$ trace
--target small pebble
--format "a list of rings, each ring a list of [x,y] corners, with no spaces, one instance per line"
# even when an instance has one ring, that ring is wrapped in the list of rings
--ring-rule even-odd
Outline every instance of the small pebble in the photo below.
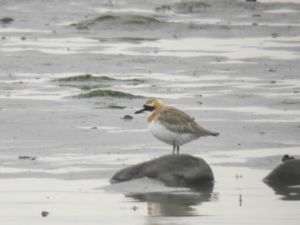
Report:
[[[19,156],[18,159],[23,160],[34,160],[32,161],[36,160],[36,157],[26,156]]]
[[[41,217],[47,217],[49,214],[50,213],[46,211],[42,211],[41,215],[43,216]]]
[[[7,24],[12,22],[15,20],[13,18],[9,17],[4,17],[0,19],[0,22],[4,23],[2,24]]]
[[[270,67],[269,72],[276,72],[276,70],[271,68]]]
[[[122,118],[125,120],[132,120],[134,118],[130,115],[126,115]]]

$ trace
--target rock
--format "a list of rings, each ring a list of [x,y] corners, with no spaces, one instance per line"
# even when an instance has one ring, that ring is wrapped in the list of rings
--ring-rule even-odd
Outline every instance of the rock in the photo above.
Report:
[[[113,105],[109,105],[108,108],[111,109],[118,109],[122,110],[126,108],[125,106]]]
[[[42,217],[47,217],[49,214],[50,213],[46,211],[42,211],[41,213]]]
[[[24,156],[26,155],[23,156],[19,156],[18,159],[23,160],[32,160],[32,161],[36,160],[36,157],[28,156]]]
[[[121,119],[126,120],[132,120],[134,118],[130,115],[123,115],[125,116]]]
[[[127,167],[117,172],[111,179],[111,183],[127,181],[138,178],[146,177],[157,180],[164,183],[168,186],[177,187],[190,187],[194,188],[211,187],[213,186],[214,176],[213,178],[213,173],[210,167],[204,160],[200,158],[194,157],[190,155],[180,154],[182,155],[168,155]]]
[[[299,188],[300,180],[300,159],[293,159],[295,158],[288,155],[284,155],[282,159],[282,163],[275,168],[271,173],[264,178],[264,182],[273,189],[276,194],[281,196],[281,199],[286,200],[300,200],[300,186]]]
[[[290,157],[288,158],[290,159],[286,159],[286,155],[284,158],[285,160],[279,165],[269,174],[264,178],[264,182],[270,185],[270,186],[279,185],[299,185],[300,183],[300,159],[294,159]]]
[[[4,24],[8,24],[14,21],[14,19],[10,17],[4,17],[0,19],[0,22]]]
[[[286,160],[291,160],[295,159],[295,158],[286,154],[285,154],[281,160],[283,162],[288,161]]]

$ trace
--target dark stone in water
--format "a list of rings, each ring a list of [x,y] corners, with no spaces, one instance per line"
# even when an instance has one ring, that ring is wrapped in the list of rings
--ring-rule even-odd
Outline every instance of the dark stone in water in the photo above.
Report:
[[[43,216],[41,217],[47,217],[49,214],[50,213],[46,211],[42,211],[41,215]]]
[[[284,162],[288,160],[292,160],[295,159],[295,158],[286,154],[287,155],[284,155],[281,161]]]
[[[284,155],[283,159],[283,163],[282,163],[276,167],[273,171],[264,178],[264,182],[270,185],[270,186],[279,185],[299,185],[300,183],[300,159],[293,159],[293,157],[285,156]]]
[[[23,160],[34,160],[32,161],[36,160],[36,157],[28,156],[19,156],[18,159]]]
[[[295,158],[288,155],[284,155],[282,159],[282,163],[276,167],[273,171],[264,178],[264,182],[273,189],[276,194],[282,196],[281,199],[284,200],[300,200],[300,186],[299,188],[300,180],[300,159],[293,159]]]
[[[108,108],[111,109],[118,109],[122,110],[126,108],[125,106],[113,105],[109,105]]]
[[[126,120],[132,120],[134,118],[130,115],[123,115],[125,116],[121,119]]]
[[[164,183],[168,186],[179,187],[190,187],[199,189],[207,187],[212,187],[214,179],[213,173],[210,167],[203,159],[195,157],[188,155],[183,154],[181,155],[168,155],[164,156],[148,161],[131,166],[125,168],[117,172],[111,179],[111,183],[127,181],[138,178],[146,177],[160,181]]]
[[[4,17],[0,19],[0,22],[4,24],[6,24],[10,23],[14,21],[14,19],[10,17]]]

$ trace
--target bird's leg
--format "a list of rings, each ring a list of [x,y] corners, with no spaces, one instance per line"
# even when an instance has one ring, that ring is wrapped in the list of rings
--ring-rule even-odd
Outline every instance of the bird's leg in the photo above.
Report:
[[[179,155],[180,146],[178,144],[176,151],[177,149],[177,155]]]
[[[174,142],[173,145],[173,151],[172,153],[174,156],[175,152],[176,146]]]

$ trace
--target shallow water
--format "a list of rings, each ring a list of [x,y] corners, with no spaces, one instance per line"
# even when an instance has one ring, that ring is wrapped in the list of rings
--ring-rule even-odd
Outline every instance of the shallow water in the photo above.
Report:
[[[279,164],[283,155],[289,154],[299,158],[300,100],[299,63],[300,53],[299,1],[281,2],[263,1],[269,4],[222,1],[201,2],[168,0],[161,2],[131,0],[121,1],[48,1],[31,0],[27,1],[1,1],[0,14],[15,19],[10,23],[0,22],[0,171],[0,209],[1,222],[6,225],[31,224],[67,225],[80,224],[200,224],[299,224],[299,187],[269,187],[261,181],[271,170]],[[108,180],[118,170],[130,165],[171,153],[171,148],[152,137],[145,124],[146,115],[133,115],[146,100],[108,97],[80,98],[74,97],[97,88],[162,99],[167,103],[185,110],[205,127],[222,133],[218,138],[205,138],[189,143],[181,148],[181,152],[204,158],[212,167],[216,182],[213,189],[202,192],[181,188],[171,188],[148,179],[110,185]],[[99,80],[60,82],[56,79],[76,76],[85,74],[112,78],[105,81]],[[125,120],[124,115],[132,115],[133,119]],[[48,216],[42,217],[42,211],[50,212]]]
[[[195,224],[200,222],[214,224],[262,224],[282,224],[282,219],[287,217],[291,221],[299,219],[298,210],[298,202],[292,200],[299,199],[299,189],[295,188],[293,192],[274,196],[274,191],[260,181],[266,171],[261,170],[222,167],[214,167],[217,182],[212,192],[192,192],[184,190],[167,190],[157,189],[160,191],[136,194],[121,194],[100,188],[108,184],[106,180],[82,180],[78,181],[28,178],[24,179],[1,179],[1,217],[4,224],[17,224],[21,221],[32,224],[96,224],[103,222],[114,224],[122,223],[127,224],[155,224],[159,223],[168,224]],[[46,211],[50,214],[44,219],[41,215],[41,211]],[[148,190],[156,190],[147,185]],[[239,177],[235,172],[239,170]],[[145,181],[151,185],[151,181]],[[272,212],[268,210],[271,206]]]

